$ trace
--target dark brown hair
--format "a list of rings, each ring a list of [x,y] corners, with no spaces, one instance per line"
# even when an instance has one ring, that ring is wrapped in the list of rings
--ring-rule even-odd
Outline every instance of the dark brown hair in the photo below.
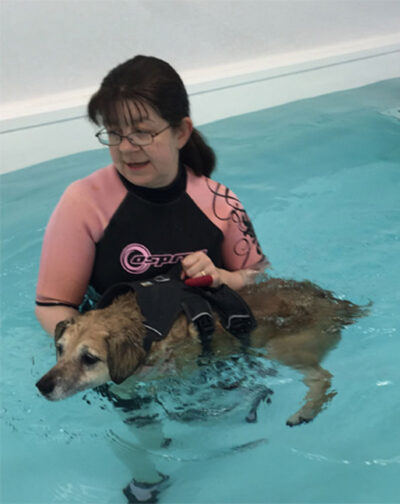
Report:
[[[178,127],[184,117],[190,116],[190,109],[188,97],[185,87],[178,73],[166,62],[157,58],[138,55],[117,66],[109,72],[103,80],[99,89],[91,98],[88,105],[88,115],[91,121],[98,125],[118,125],[117,104],[127,104],[126,109],[129,115],[130,105],[135,107],[141,119],[146,117],[147,113],[146,105],[150,106],[173,127]],[[215,153],[198,131],[194,129],[189,140],[180,151],[180,160],[191,168],[196,175],[203,175],[210,176],[215,166]],[[126,122],[132,121],[131,116]]]

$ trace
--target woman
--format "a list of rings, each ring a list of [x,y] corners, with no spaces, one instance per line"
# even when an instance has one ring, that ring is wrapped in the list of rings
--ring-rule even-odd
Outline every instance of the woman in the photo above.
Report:
[[[182,277],[212,276],[214,287],[224,283],[236,290],[251,282],[267,263],[258,243],[250,221],[238,199],[230,190],[209,178],[215,166],[215,154],[194,128],[190,117],[188,97],[181,78],[168,63],[153,57],[137,56],[114,68],[104,79],[99,90],[92,97],[88,106],[89,118],[102,129],[96,134],[99,141],[109,147],[112,164],[70,185],[65,192],[52,215],[45,234],[37,289],[36,314],[44,329],[53,335],[56,323],[93,304],[107,288],[118,282],[147,279],[166,272],[179,261],[182,266]]]

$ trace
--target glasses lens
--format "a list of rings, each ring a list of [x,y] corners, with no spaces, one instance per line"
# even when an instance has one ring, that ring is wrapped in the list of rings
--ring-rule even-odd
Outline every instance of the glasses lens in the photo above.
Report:
[[[137,132],[129,135],[129,140],[134,144],[139,146],[143,146],[148,145],[152,143],[152,136],[150,133],[142,132]]]
[[[105,130],[100,132],[96,135],[100,142],[101,143],[108,146],[116,145],[120,144],[121,140],[120,136],[119,135],[112,132],[108,132]]]
[[[134,145],[141,146],[150,145],[153,140],[153,136],[151,133],[143,132],[139,132],[133,133],[125,137],[121,136],[117,133],[111,131],[103,130],[96,135],[99,141],[103,144],[108,146],[112,146],[119,145],[122,141],[123,138],[128,138],[130,142]]]
[[[103,139],[104,137],[107,143],[105,144],[107,145],[119,145],[121,142],[121,138],[118,134],[111,132],[104,132],[103,135]]]

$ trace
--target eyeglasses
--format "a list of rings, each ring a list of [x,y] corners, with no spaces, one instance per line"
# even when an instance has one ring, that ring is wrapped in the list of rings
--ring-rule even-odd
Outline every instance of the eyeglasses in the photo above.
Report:
[[[123,139],[126,138],[132,145],[137,146],[144,146],[152,144],[154,138],[172,126],[168,125],[161,130],[155,133],[145,132],[136,132],[129,135],[122,135],[113,131],[108,131],[105,127],[101,130],[95,135],[98,139],[101,144],[109,146],[115,146],[120,145]]]

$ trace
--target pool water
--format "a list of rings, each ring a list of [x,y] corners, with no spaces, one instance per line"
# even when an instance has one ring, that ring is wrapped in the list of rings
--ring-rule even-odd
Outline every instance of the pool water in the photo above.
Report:
[[[126,503],[122,488],[149,465],[168,475],[170,484],[160,496],[161,503],[399,503],[400,437],[399,363],[400,347],[400,119],[395,116],[400,107],[400,78],[353,90],[327,95],[209,124],[201,128],[220,157],[216,178],[237,192],[251,217],[262,246],[273,266],[273,276],[311,280],[358,304],[373,300],[372,314],[343,330],[341,343],[327,356],[324,365],[334,376],[333,387],[338,394],[312,423],[293,428],[286,427],[285,419],[299,408],[305,389],[297,372],[274,363],[273,369],[251,366],[240,360],[232,367],[219,363],[191,378],[172,379],[138,386],[131,398],[139,406],[136,410],[113,403],[108,396],[92,390],[56,404],[45,401],[33,385],[55,362],[53,345],[34,319],[34,296],[41,243],[47,219],[67,184],[108,163],[108,152],[102,149],[61,158],[2,176],[1,299],[2,306],[1,353],[1,502],[28,504],[77,503]],[[263,401],[258,408],[258,422],[249,424],[245,419],[258,390],[268,385],[274,392],[271,402]],[[216,380],[229,381],[236,373],[243,382],[236,390],[215,387]]]

